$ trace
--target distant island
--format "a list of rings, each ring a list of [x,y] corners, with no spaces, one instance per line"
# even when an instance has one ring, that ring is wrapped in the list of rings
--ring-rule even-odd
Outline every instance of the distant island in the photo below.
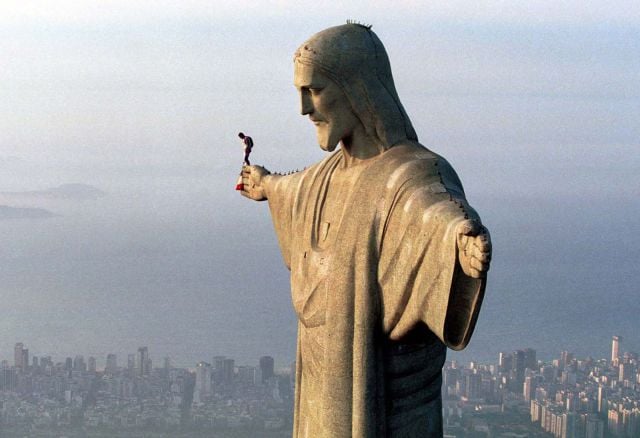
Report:
[[[28,198],[39,198],[52,199],[75,200],[79,201],[88,200],[94,200],[106,196],[105,192],[91,185],[75,183],[70,183],[68,184],[64,184],[57,187],[50,188],[43,190],[30,191],[12,192],[0,192],[0,196],[7,198],[19,198],[23,199]]]
[[[24,208],[12,207],[4,205],[0,205],[0,220],[13,219],[37,219],[48,218],[53,217],[57,215],[45,209],[39,208]]]

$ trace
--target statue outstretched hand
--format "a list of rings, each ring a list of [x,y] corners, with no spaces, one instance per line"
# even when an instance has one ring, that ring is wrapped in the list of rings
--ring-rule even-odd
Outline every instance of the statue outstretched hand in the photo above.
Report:
[[[484,278],[490,266],[492,251],[491,239],[488,230],[476,220],[466,220],[459,224],[456,230],[459,262],[464,273],[468,276],[474,278]]]
[[[242,179],[243,187],[241,194],[246,197],[258,201],[262,201],[267,199],[264,183],[264,177],[271,174],[268,170],[260,166],[251,165],[253,166],[243,166],[242,171]]]

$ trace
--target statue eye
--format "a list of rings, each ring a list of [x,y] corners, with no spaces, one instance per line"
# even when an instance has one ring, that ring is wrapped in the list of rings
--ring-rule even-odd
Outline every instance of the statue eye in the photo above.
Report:
[[[309,88],[310,93],[313,95],[317,95],[321,93],[322,89],[323,88],[319,88],[315,87],[317,88]]]

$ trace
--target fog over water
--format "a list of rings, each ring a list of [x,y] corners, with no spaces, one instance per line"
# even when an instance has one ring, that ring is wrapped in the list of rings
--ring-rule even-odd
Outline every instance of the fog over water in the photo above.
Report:
[[[99,365],[110,351],[118,354],[120,364],[141,345],[146,345],[157,365],[166,354],[185,367],[219,354],[235,357],[238,363],[254,364],[260,355],[273,354],[279,366],[288,366],[295,354],[296,320],[291,306],[288,273],[282,263],[266,203],[250,203],[233,190],[242,157],[237,131],[249,132],[256,144],[251,160],[274,170],[300,169],[322,158],[311,123],[298,115],[298,101],[292,81],[292,51],[312,33],[355,16],[372,23],[390,55],[398,92],[423,144],[446,157],[458,171],[469,199],[491,231],[495,251],[486,295],[476,332],[468,349],[449,358],[495,360],[499,351],[533,347],[546,359],[566,348],[579,356],[607,357],[611,335],[623,336],[623,350],[640,351],[640,303],[636,278],[640,256],[640,136],[640,13],[629,3],[625,16],[593,6],[576,6],[575,13],[550,9],[532,20],[525,5],[505,12],[488,2],[491,13],[446,7],[375,6],[365,17],[355,9],[340,14],[294,5],[251,10],[246,16],[191,0],[180,8],[161,2],[158,10],[145,15],[121,2],[102,12],[72,1],[69,16],[44,8],[37,14],[10,1],[0,20],[0,53],[10,53],[12,61],[0,73],[0,206],[44,209],[54,214],[49,218],[0,219],[0,359],[12,360],[13,344],[21,341],[36,356],[97,356]],[[43,191],[67,183],[87,184],[105,192],[105,196],[81,200],[18,192]]]

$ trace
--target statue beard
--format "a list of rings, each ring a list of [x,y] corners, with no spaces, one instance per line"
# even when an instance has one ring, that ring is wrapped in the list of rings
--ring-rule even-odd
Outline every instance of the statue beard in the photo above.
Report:
[[[331,132],[320,132],[321,127],[316,127],[317,131],[317,139],[319,147],[324,151],[329,152],[334,152],[340,142],[340,139],[332,139]]]

